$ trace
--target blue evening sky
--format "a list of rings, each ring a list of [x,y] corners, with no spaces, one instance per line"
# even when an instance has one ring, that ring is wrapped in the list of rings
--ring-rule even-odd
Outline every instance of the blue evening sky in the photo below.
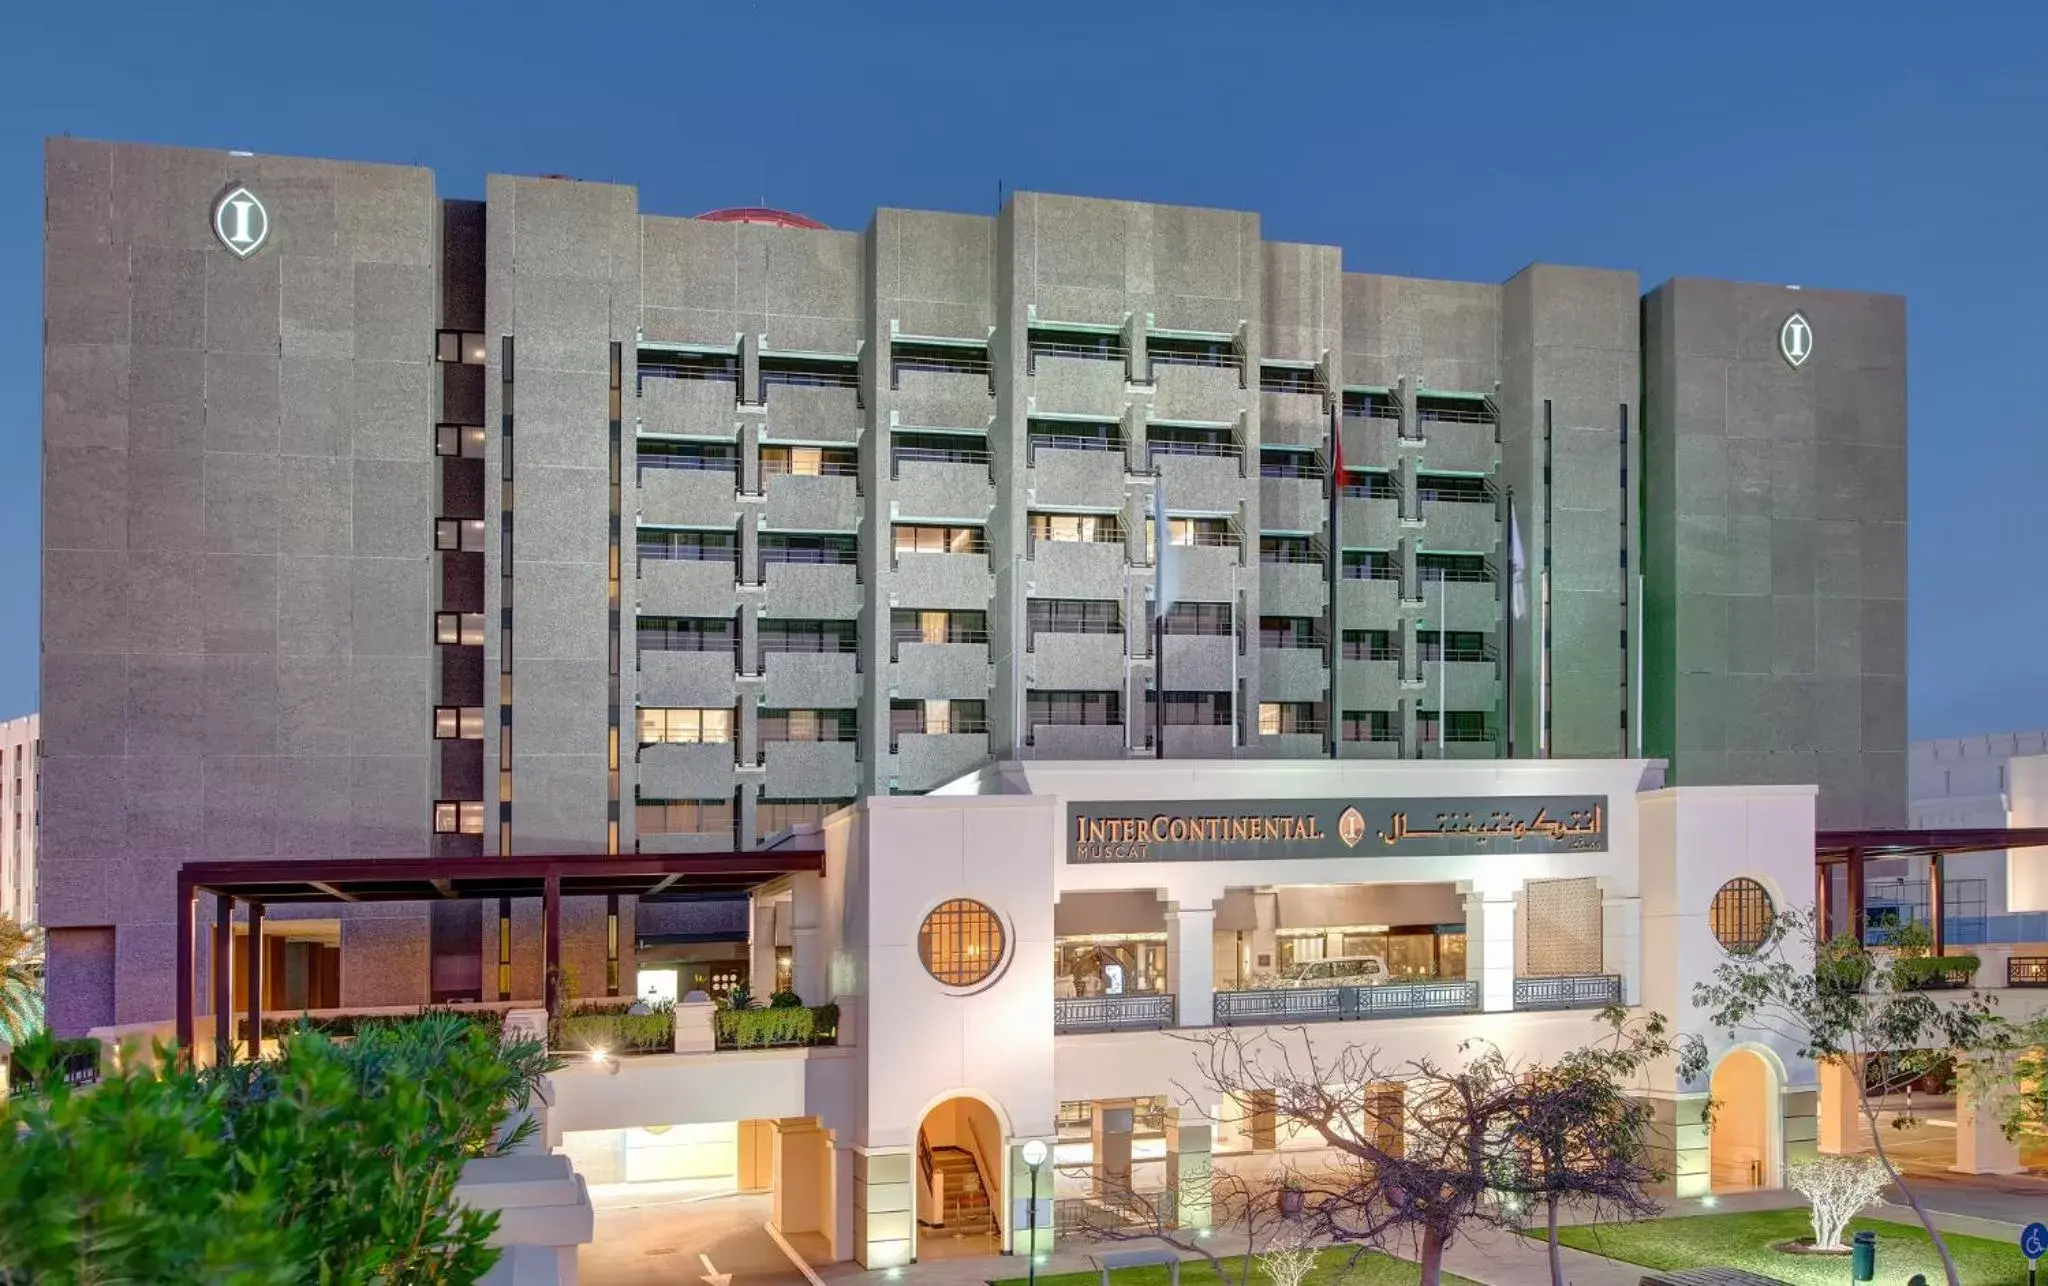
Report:
[[[1677,273],[1897,292],[1909,297],[1911,413],[1911,708],[1915,736],[2048,725],[2040,490],[2048,471],[2048,310],[2048,5],[1811,3],[1334,3],[900,2],[837,3],[366,0],[316,5],[105,0],[98,4],[11,3],[0,17],[0,717],[33,707],[37,674],[42,138],[60,134],[428,165],[447,196],[480,196],[485,172],[553,173],[639,185],[643,210],[679,214],[763,201],[857,230],[877,205],[991,212],[998,186],[1260,211],[1268,238],[1341,245],[1349,269],[1499,282],[1534,260],[1637,269],[1646,288]]]

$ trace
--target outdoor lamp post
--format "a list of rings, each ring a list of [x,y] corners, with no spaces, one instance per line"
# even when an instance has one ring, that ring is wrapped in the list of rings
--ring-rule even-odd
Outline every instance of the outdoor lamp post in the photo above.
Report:
[[[1048,1158],[1048,1147],[1041,1139],[1030,1139],[1022,1145],[1021,1156],[1030,1170],[1030,1194],[1027,1215],[1027,1284],[1035,1286],[1036,1246],[1036,1220],[1039,1176],[1042,1168]]]

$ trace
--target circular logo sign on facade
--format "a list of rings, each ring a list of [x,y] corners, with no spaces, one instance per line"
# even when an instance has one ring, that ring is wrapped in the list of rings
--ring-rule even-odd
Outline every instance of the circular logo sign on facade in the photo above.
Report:
[[[952,988],[973,988],[987,981],[1003,961],[1008,939],[999,916],[985,904],[971,899],[955,898],[940,903],[925,917],[918,934],[919,959],[935,981]]]
[[[1811,354],[1813,345],[1813,329],[1800,312],[1794,312],[1782,324],[1779,338],[1781,352],[1786,361],[1794,368],[1801,366]]]
[[[1338,819],[1337,833],[1343,844],[1348,848],[1354,847],[1362,837],[1365,829],[1365,823],[1363,817],[1355,807],[1347,807]]]
[[[246,258],[260,248],[268,236],[268,213],[261,200],[246,186],[237,185],[218,198],[213,211],[213,228],[220,242],[237,257]]]

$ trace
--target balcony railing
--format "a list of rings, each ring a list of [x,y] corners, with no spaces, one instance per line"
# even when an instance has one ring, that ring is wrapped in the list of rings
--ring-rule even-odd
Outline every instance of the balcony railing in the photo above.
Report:
[[[2048,987],[2048,956],[2011,956],[2007,962],[2007,985],[2013,987]]]
[[[1174,1026],[1176,996],[1169,994],[1137,994],[1129,995],[1067,998],[1055,998],[1054,1023],[1056,1033],[1091,1031],[1155,1029]]]
[[[1515,978],[1513,992],[1513,1007],[1518,1010],[1551,1010],[1601,1008],[1622,1003],[1623,994],[1622,979],[1616,975]]]
[[[1395,983],[1366,986],[1215,992],[1213,1014],[1218,1025],[1306,1022],[1473,1012],[1479,1008],[1479,983],[1466,980],[1448,980],[1422,983]]]

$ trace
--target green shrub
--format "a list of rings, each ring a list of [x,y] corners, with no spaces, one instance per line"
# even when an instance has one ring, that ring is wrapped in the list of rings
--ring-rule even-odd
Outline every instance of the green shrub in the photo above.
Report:
[[[780,990],[772,993],[769,1002],[769,1008],[774,1009],[799,1008],[803,1003],[797,993],[791,990]]]
[[[476,1282],[499,1257],[486,1243],[498,1216],[456,1205],[452,1195],[465,1161],[518,1143],[493,1137],[508,1108],[524,1104],[551,1064],[536,1042],[505,1044],[479,1023],[441,1016],[366,1025],[346,1045],[313,1030],[292,1033],[276,1059],[196,1071],[167,1058],[163,1068],[113,1076],[86,1094],[46,1076],[47,1092],[0,1103],[0,1279],[21,1282],[215,1282],[249,1286],[309,1282],[354,1286],[397,1282],[454,1285]],[[30,1051],[48,1072],[53,1048]]]
[[[720,1011],[714,1016],[718,1047],[739,1049],[830,1044],[836,1041],[838,1006],[830,1004],[814,1007],[731,1010]]]
[[[618,1010],[585,1010],[558,1015],[552,1024],[549,1043],[554,1050],[565,1052],[601,1050],[614,1054],[673,1051],[674,1045],[674,1014],[672,1005],[661,1004],[644,1014],[634,1014]]]
[[[14,1050],[10,1058],[9,1081],[12,1093],[33,1093],[43,1075],[51,1074],[72,1084],[89,1083],[97,1080],[102,1048],[98,1040],[88,1037],[57,1039],[45,1035],[32,1039],[21,1048]]]
[[[493,1033],[503,1032],[503,1015],[500,1011],[437,1007],[424,1007],[414,1014],[391,1015],[349,1014],[318,1016],[307,1014],[266,1017],[263,1024],[265,1039],[277,1039],[306,1030],[316,1031],[334,1038],[351,1038],[368,1026],[406,1023],[422,1018],[443,1018],[479,1026]],[[247,1039],[246,1016],[235,1021],[238,1039]]]

